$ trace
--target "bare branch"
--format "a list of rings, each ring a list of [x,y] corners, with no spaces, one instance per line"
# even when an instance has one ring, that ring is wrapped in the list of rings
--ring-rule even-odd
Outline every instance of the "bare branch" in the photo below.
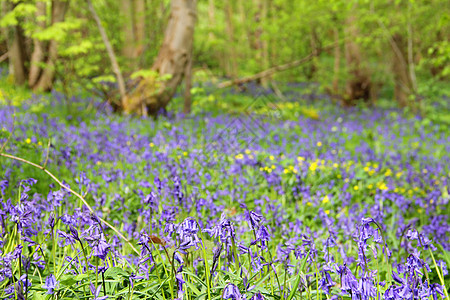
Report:
[[[305,57],[299,60],[294,61],[281,65],[276,66],[265,70],[250,76],[245,77],[238,79],[223,82],[217,85],[218,88],[224,88],[239,84],[241,84],[257,80],[263,78],[268,77],[278,72],[287,70],[298,66],[311,60],[322,52],[334,48],[339,44],[333,43],[333,44],[323,48],[315,51],[311,53]]]
[[[117,80],[118,84],[119,91],[121,98],[122,106],[124,106],[127,97],[126,92],[125,83],[114,51],[99,17],[94,8],[90,0],[87,0],[88,7],[96,23],[109,57],[110,59],[112,68]]]
[[[59,184],[60,187],[67,190],[81,200],[91,213],[95,215],[95,211],[91,207],[84,198],[84,197],[63,183],[53,174],[42,166],[27,160],[16,156],[5,153],[0,153],[0,156],[10,159],[14,160],[30,165],[43,171],[55,181]],[[122,239],[129,245],[136,254],[139,254],[139,252],[125,236],[121,232],[108,222],[100,217],[96,216],[100,221],[107,226],[112,230]]]

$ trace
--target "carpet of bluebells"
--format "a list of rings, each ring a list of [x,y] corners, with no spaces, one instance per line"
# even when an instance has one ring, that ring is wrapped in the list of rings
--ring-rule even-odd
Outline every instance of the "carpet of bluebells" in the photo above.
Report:
[[[114,115],[104,106],[89,99],[71,99],[72,113],[60,113],[66,103],[59,94],[48,95],[48,104],[38,97],[19,107],[0,106],[0,144],[3,154],[13,155],[42,166],[84,199],[62,187],[42,170],[21,161],[0,156],[0,227],[0,299],[11,299],[289,299],[448,299],[450,255],[450,133],[448,128],[418,118],[410,118],[393,109],[345,109],[337,107],[320,95],[302,94],[301,87],[294,87],[286,94],[287,102],[273,103],[270,93],[250,88],[245,96],[259,103],[257,108],[233,114],[195,112],[192,116],[166,115],[155,120]],[[212,102],[216,96],[209,95],[206,100]]]

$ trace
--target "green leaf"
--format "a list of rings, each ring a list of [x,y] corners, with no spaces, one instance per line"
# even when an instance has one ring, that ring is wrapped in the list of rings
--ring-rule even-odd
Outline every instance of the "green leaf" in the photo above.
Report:
[[[309,256],[309,251],[308,253],[305,257],[302,262],[301,267],[297,276],[297,278],[291,291],[287,300],[291,300],[294,296],[297,290],[300,283],[301,278],[303,274],[303,270],[306,264],[306,262]]]
[[[33,295],[33,300],[45,300],[45,295],[41,292],[35,292]]]
[[[157,78],[159,73],[153,70],[139,70],[134,72],[133,72],[130,77],[132,79],[136,79],[140,77],[144,78],[148,78],[152,77]]]
[[[73,275],[63,275],[61,278],[60,283],[61,285],[70,286],[71,286],[78,282],[77,281]]]
[[[129,273],[121,268],[117,267],[111,267],[105,271],[105,278],[111,278],[115,279],[119,276],[128,276],[129,274]]]
[[[102,75],[104,76],[99,76],[94,78],[92,81],[95,83],[102,83],[107,82],[112,83],[116,82],[116,78],[112,75]]]

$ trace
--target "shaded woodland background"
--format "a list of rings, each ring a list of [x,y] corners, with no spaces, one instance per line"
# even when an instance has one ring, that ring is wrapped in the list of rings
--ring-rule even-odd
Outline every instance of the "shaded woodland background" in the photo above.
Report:
[[[375,105],[381,97],[417,113],[422,113],[427,101],[435,95],[441,96],[439,89],[447,84],[450,75],[449,2],[440,0],[420,1],[359,1],[225,0],[189,1],[177,0],[90,0],[84,1],[44,0],[2,0],[1,5],[1,18],[0,59],[5,72],[1,82],[40,92],[58,89],[69,95],[80,93],[96,94],[106,100],[118,111],[141,114],[155,114],[167,107],[179,87],[184,94],[184,112],[189,113],[192,105],[191,94],[192,86],[208,81],[217,89],[234,86],[244,88],[243,84],[252,81],[274,90],[282,97],[279,86],[288,82],[318,82],[336,103],[351,107],[360,103]]]

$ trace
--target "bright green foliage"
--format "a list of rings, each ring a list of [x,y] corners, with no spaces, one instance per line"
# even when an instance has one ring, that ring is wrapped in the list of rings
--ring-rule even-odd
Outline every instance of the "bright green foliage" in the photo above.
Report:
[[[338,78],[340,92],[344,94],[344,85],[349,77],[345,62],[346,23],[350,16],[354,16],[359,33],[356,40],[364,60],[363,64],[369,68],[371,80],[378,88],[378,98],[393,98],[394,78],[391,68],[394,57],[391,47],[392,35],[401,34],[411,47],[411,54],[407,50],[404,58],[416,79],[413,94],[432,101],[437,100],[431,86],[437,82],[448,80],[450,75],[450,48],[448,40],[450,7],[447,0],[414,1],[410,0],[386,1],[353,1],[335,0],[331,1],[283,0],[230,0],[231,24],[227,24],[226,1],[210,1],[198,1],[198,12],[194,44],[194,68],[207,68],[210,81],[212,73],[220,77],[230,75],[229,66],[234,59],[237,67],[237,76],[250,75],[274,66],[297,60],[336,42],[334,30],[338,31],[338,40],[340,51],[340,70],[334,70],[335,57],[333,48],[325,51],[311,61],[300,66],[275,74],[272,79],[286,81],[315,81],[325,88],[330,87],[333,79]],[[98,78],[112,77],[111,65],[98,30],[83,1],[72,1],[64,22],[42,29],[37,26],[36,14],[36,1],[1,1],[17,4],[13,10],[3,12],[0,21],[2,29],[21,24],[27,38],[36,38],[43,41],[57,40],[59,44],[58,50],[57,77],[66,89],[75,91],[97,87]],[[170,0],[146,1],[145,20],[145,37],[141,43],[144,48],[137,65],[130,65],[131,58],[123,56],[122,51],[125,45],[124,16],[119,2],[114,0],[98,0],[93,3],[112,44],[125,77],[150,69],[159,50],[170,11]],[[233,30],[231,39],[227,28],[231,25]],[[50,7],[51,1],[45,0]]]

